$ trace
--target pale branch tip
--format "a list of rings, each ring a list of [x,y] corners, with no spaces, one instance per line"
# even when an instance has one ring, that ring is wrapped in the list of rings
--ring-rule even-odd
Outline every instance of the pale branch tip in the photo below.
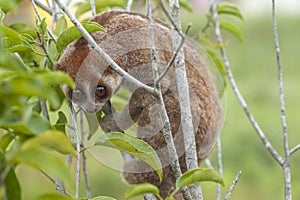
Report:
[[[90,0],[90,4],[91,8],[92,16],[95,16],[96,14],[96,10],[95,1],[94,0]]]
[[[237,176],[236,174],[235,178],[229,188],[224,198],[224,200],[228,200],[230,197],[235,187],[238,182],[238,180],[239,180],[242,173],[242,171],[238,171]]]
[[[133,2],[133,0],[128,0],[127,2],[126,9],[127,11],[131,11]]]
[[[205,161],[206,166],[209,168],[214,169],[214,168],[210,160],[211,159],[206,158]]]
[[[290,155],[290,156],[294,153],[298,151],[300,148],[300,144],[297,145],[293,148],[291,149],[289,153]]]

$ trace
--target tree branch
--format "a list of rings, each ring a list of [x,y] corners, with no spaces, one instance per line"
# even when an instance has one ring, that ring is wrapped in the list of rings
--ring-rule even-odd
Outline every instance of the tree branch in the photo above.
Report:
[[[233,190],[235,187],[242,173],[242,171],[238,171],[237,175],[236,176],[229,189],[224,198],[224,200],[228,200],[230,197],[233,191]]]
[[[79,132],[77,123],[77,119],[75,110],[72,102],[70,102],[69,107],[70,107],[71,119],[73,126],[73,130],[75,133],[75,139],[77,157],[76,170],[76,186],[75,195],[75,199],[78,199],[79,195],[80,176],[80,170],[81,158],[80,143]]]
[[[91,8],[92,16],[95,16],[96,14],[96,10],[95,1],[94,0],[90,0],[90,4]]]
[[[117,73],[130,82],[134,84],[138,87],[143,89],[151,94],[155,96],[157,95],[155,89],[143,83],[130,75],[124,70],[119,66],[116,63],[109,55],[104,52],[102,48],[99,47],[99,46],[92,37],[75,17],[67,8],[67,7],[58,0],[55,0],[57,4],[66,14],[70,20],[78,29],[82,34],[83,36],[94,50],[114,69]]]
[[[133,0],[128,0],[127,2],[126,9],[127,11],[131,11],[132,6],[133,2]]]
[[[86,197],[89,199],[93,198],[92,197],[91,189],[89,180],[87,167],[86,160],[86,156],[85,151],[82,151],[82,169],[85,182],[86,190]],[[81,137],[81,142],[80,146],[83,150],[85,148],[84,139],[85,132],[84,127],[84,122],[83,118],[84,118],[82,109],[81,111],[80,109],[80,119]]]
[[[159,106],[159,111],[163,126],[163,133],[165,140],[167,144],[167,147],[170,159],[170,160],[174,161],[171,164],[172,169],[176,178],[180,177],[182,174],[176,149],[173,139],[171,131],[170,123],[164,103],[161,90],[161,86],[160,82],[155,81],[157,80],[159,75],[158,70],[157,60],[155,52],[155,44],[154,27],[153,23],[151,5],[151,1],[147,0],[147,15],[148,19],[149,29],[150,42],[152,67],[154,84],[157,91],[158,95],[156,98],[156,101]],[[184,197],[184,199],[191,199],[188,192],[187,187],[182,188],[182,193]]]
[[[189,90],[189,86],[185,66],[185,61],[184,52],[182,48],[178,53],[177,57],[175,59],[175,70],[178,92],[179,99],[181,112],[181,123],[184,140],[185,152],[185,157],[187,168],[187,170],[198,168],[198,163],[196,147],[195,137],[190,104]],[[171,33],[173,45],[173,51],[175,52],[178,47],[180,43],[180,39],[182,36],[181,25],[179,13],[180,6],[178,0],[170,0],[169,4],[171,9],[171,17],[173,20],[175,25],[171,25]],[[189,186],[192,199],[202,199],[202,193],[200,183],[196,183]],[[175,31],[175,26],[179,29]]]
[[[290,156],[294,153],[300,149],[300,144],[298,144],[298,145],[291,149],[290,152],[289,151]]]
[[[218,168],[219,174],[222,178],[223,174],[223,170],[222,155],[222,149],[221,138],[220,136],[217,142],[217,151],[218,149],[217,153],[218,151],[217,157],[218,155]],[[219,184],[217,184],[217,195],[216,199],[219,200],[221,199],[221,185]]]
[[[281,119],[282,123],[283,135],[283,139],[284,149],[285,159],[283,165],[282,165],[284,173],[285,191],[285,199],[287,200],[291,200],[292,198],[291,178],[290,163],[290,154],[288,140],[287,125],[286,121],[285,106],[284,96],[283,83],[282,70],[282,66],[280,56],[280,50],[278,34],[277,29],[277,25],[275,7],[275,0],[272,0],[272,19],[273,23],[274,37],[276,56],[277,63],[278,77],[279,84],[280,102]]]
[[[216,1],[214,0],[210,0],[211,7],[213,20],[215,24],[215,32],[217,39],[218,43],[221,47],[220,49],[223,61],[229,81],[234,93],[241,105],[244,111],[250,122],[254,128],[259,137],[273,158],[281,165],[283,165],[283,159],[269,141],[252,114],[249,109],[247,104],[240,92],[238,88],[235,80],[232,73],[225,49],[223,46],[223,40],[220,31],[220,24],[218,20],[218,15],[216,7]]]
[[[40,1],[38,0],[34,0],[35,4],[48,13],[48,14],[53,15],[53,10],[49,7],[45,5]]]

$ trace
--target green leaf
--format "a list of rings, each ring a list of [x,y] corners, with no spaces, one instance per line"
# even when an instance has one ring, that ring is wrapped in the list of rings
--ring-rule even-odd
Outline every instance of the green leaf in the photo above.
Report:
[[[193,169],[186,172],[176,180],[176,191],[187,185],[192,184],[197,182],[210,181],[218,183],[224,186],[224,182],[222,178],[220,177],[218,173],[211,169],[207,168],[195,168],[197,169]],[[173,192],[174,194],[176,193],[174,192]]]
[[[0,29],[0,31],[4,37],[7,37],[12,39],[15,40],[16,43],[21,43],[21,35],[17,32],[11,28],[10,28],[6,26],[2,26],[1,24]]]
[[[95,0],[95,2],[96,12],[99,13],[109,7],[118,7],[125,8],[127,0],[111,0],[107,1],[99,0]],[[83,14],[91,10],[90,2],[89,1],[85,1],[85,2],[78,4],[78,8],[76,11],[75,15],[77,18],[81,16]]]
[[[158,175],[161,180],[162,178],[162,168],[161,163],[154,149],[147,143],[142,140],[124,133],[106,133],[102,139],[102,141],[96,142],[95,145],[98,145],[105,146],[117,149],[128,153],[138,158],[146,163],[154,169]]]
[[[242,42],[243,40],[243,35],[239,28],[233,24],[229,22],[224,22],[220,23],[220,28],[227,31],[231,33],[235,36]]]
[[[66,195],[54,193],[55,194],[45,194],[37,198],[36,200],[73,200],[73,198],[66,196]]]
[[[218,4],[217,9],[218,14],[228,14],[236,17],[242,20],[243,20],[243,17],[241,13],[237,7],[235,5],[227,3],[220,3],[222,4]]]
[[[138,184],[133,186],[126,192],[125,197],[127,199],[141,195],[146,194],[146,193],[153,194],[157,196],[159,196],[159,190],[156,186],[149,183],[141,183],[143,184]]]
[[[47,31],[47,27],[46,18],[43,18],[41,22],[38,24],[37,25],[38,29],[42,36],[44,36]]]
[[[4,151],[6,150],[6,149],[14,138],[12,135],[13,134],[7,133],[1,137],[0,142],[0,149]]]
[[[65,30],[67,29],[67,22],[65,18],[66,17],[60,17],[56,22],[55,26],[56,25],[54,30],[53,33],[58,36],[59,35]]]
[[[3,20],[5,16],[5,14],[0,7],[0,23],[1,27],[3,24]]]
[[[8,53],[4,52],[0,52],[0,68],[2,68],[18,72],[25,72],[29,70],[30,70],[29,67],[24,64],[14,56]],[[0,37],[1,35],[1,29],[0,31]]]
[[[68,138],[63,132],[55,130],[50,130],[28,140],[23,144],[22,148],[26,149],[31,148],[45,147],[56,150],[60,153],[65,154],[71,154],[76,155],[76,151]]]
[[[58,51],[59,52],[60,52],[68,45],[73,41],[81,37],[82,35],[80,31],[74,26],[72,26],[61,33],[57,40],[56,46]],[[87,22],[82,22],[83,27],[90,33],[92,32],[99,31],[103,31],[105,30],[102,26],[95,22],[91,22],[85,21]]]
[[[0,151],[0,172],[3,172],[5,170],[6,164],[6,155],[5,155],[3,150],[1,148]]]
[[[67,124],[67,118],[65,114],[61,111],[59,111],[58,114],[58,121],[57,119],[55,126],[54,124],[55,129],[56,129],[65,133],[65,128]]]
[[[6,192],[7,200],[21,200],[21,190],[18,179],[17,178],[15,172],[13,168],[11,168],[5,178],[5,188]]]
[[[117,200],[111,197],[103,196],[99,196],[91,199],[92,200]]]
[[[173,196],[169,196],[164,199],[166,200],[174,200],[174,197]]]
[[[180,6],[186,9],[187,11],[192,12],[193,10],[188,0],[179,0],[179,2]]]
[[[12,109],[10,109],[4,113],[3,114],[0,118],[0,127],[12,129],[19,133],[32,134],[37,135],[41,133],[50,129],[51,129],[51,126],[47,120],[46,120],[40,115],[36,113],[29,111],[27,113],[23,113],[20,108],[16,108],[16,107]]]
[[[45,172],[52,177],[62,182],[66,185],[68,189],[72,189],[74,184],[73,185],[72,175],[70,171],[61,159],[59,159],[56,153],[50,150],[43,148],[39,147],[38,149],[37,147],[31,148],[22,148],[22,146],[20,150],[17,154],[11,161],[14,162],[29,165],[37,168]]]
[[[51,88],[60,84],[66,84],[73,88],[74,84],[72,80],[67,74],[61,72],[56,72],[44,70],[37,71],[33,73],[14,77],[5,81],[0,82],[0,97],[7,97],[13,95],[22,95],[30,97],[35,96],[48,100],[50,104],[51,108],[55,109],[59,108],[61,104],[61,100],[59,99],[58,94]]]
[[[35,79],[39,80],[47,85],[52,86],[56,86],[60,84],[65,84],[71,87],[72,89],[75,86],[73,81],[71,77],[67,74],[63,72],[59,71],[49,71],[43,70],[41,71],[34,71],[39,74],[38,75]]]
[[[17,52],[34,52],[34,50],[32,46],[27,42],[22,40],[20,44],[17,43],[13,40],[7,38],[7,39],[4,40],[4,48],[8,49],[8,51],[12,53]]]

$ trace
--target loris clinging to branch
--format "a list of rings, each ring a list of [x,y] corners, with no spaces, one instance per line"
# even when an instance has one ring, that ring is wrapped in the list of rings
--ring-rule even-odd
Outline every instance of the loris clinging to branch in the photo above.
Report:
[[[157,174],[145,163],[137,159],[125,163],[123,176],[130,184],[149,182],[158,186],[164,198],[174,189],[175,178],[170,167],[171,160],[169,160],[165,141],[162,132],[162,124],[156,103],[155,97],[125,80],[108,65],[88,44],[84,38],[80,38],[69,45],[56,65],[54,69],[63,71],[70,75],[75,82],[76,87],[73,91],[69,88],[64,88],[64,92],[69,99],[78,104],[87,112],[97,112],[106,107],[109,99],[117,92],[121,85],[132,92],[132,96],[122,112],[104,116],[99,122],[104,132],[125,130],[136,122],[138,126],[136,135],[151,145],[156,151],[161,160],[163,167],[163,179],[160,183]],[[103,50],[113,58],[118,65],[130,74],[147,85],[153,86],[153,77],[150,50],[150,44],[148,22],[146,17],[142,15],[123,11],[109,11],[101,14],[91,19],[106,28],[106,32],[93,32],[92,36]],[[189,86],[192,115],[199,162],[206,158],[214,146],[223,122],[223,113],[211,74],[201,57],[191,45],[187,43],[184,45],[186,70]],[[165,105],[170,122],[172,132],[183,173],[186,169],[183,136],[181,129],[181,116],[175,74],[173,65],[161,81],[162,92]],[[154,27],[156,55],[159,73],[163,71],[173,54],[173,50],[169,25],[155,19]],[[181,199],[181,193],[175,197]]]

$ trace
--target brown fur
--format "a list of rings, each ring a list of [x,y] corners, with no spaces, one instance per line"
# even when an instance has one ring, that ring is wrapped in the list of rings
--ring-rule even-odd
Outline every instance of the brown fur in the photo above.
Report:
[[[163,167],[163,181],[159,182],[157,174],[145,163],[137,159],[124,163],[124,178],[131,184],[146,182],[153,183],[160,188],[162,197],[166,197],[175,187],[175,178],[171,170],[166,144],[161,130],[162,126],[155,98],[150,94],[126,81],[109,67],[106,62],[91,49],[85,40],[81,38],[69,45],[62,57],[56,65],[56,69],[66,72],[74,79],[76,86],[86,92],[86,98],[77,102],[84,109],[90,112],[94,112],[100,110],[108,99],[117,91],[121,84],[133,92],[129,102],[122,112],[104,116],[100,121],[100,125],[104,131],[122,131],[131,126],[136,121],[138,125],[137,135],[152,146],[160,157]],[[110,11],[101,14],[92,19],[106,28],[107,32],[95,32],[91,34],[102,49],[107,53],[126,71],[146,84],[153,86],[153,80],[147,19],[143,15],[121,11]],[[223,122],[223,113],[212,77],[201,57],[189,43],[184,45],[186,67],[190,93],[191,107],[199,162],[206,158],[212,149],[215,143]],[[171,124],[171,128],[183,172],[186,171],[183,136],[181,129],[181,114],[177,92],[174,66],[161,81],[164,102]],[[155,37],[156,53],[160,73],[172,57],[172,45],[169,27],[159,20],[155,20]],[[107,87],[108,93],[107,97],[98,101],[93,95],[94,88],[99,84]],[[177,193],[176,199],[182,199],[181,193]]]

